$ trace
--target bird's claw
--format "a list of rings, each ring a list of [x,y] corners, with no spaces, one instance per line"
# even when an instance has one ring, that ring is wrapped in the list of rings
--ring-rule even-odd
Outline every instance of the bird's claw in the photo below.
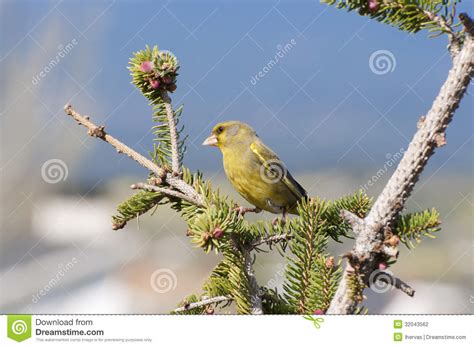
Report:
[[[238,211],[238,215],[241,217],[244,217],[245,214],[249,212],[258,213],[260,213],[262,210],[260,208],[256,207],[252,208],[248,208],[241,206],[235,206],[234,211]]]
[[[277,226],[277,224],[281,224],[282,226],[286,224],[286,218],[284,218],[284,217],[280,219],[279,217],[275,217],[272,221],[272,225],[275,226]]]
[[[281,220],[279,217],[275,217],[272,222],[272,225],[275,226],[276,226],[279,222],[282,226],[286,224],[286,220],[287,214],[286,209],[285,211],[284,209]]]

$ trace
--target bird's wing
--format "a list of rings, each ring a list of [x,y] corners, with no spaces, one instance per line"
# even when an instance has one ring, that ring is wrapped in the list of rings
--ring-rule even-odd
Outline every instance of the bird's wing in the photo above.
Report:
[[[285,165],[272,150],[268,147],[261,141],[257,139],[250,144],[250,149],[256,156],[260,164],[267,170],[271,173],[273,177],[281,178],[280,180],[290,191],[297,199],[300,199],[307,196],[307,193],[303,187],[295,180],[287,169]]]

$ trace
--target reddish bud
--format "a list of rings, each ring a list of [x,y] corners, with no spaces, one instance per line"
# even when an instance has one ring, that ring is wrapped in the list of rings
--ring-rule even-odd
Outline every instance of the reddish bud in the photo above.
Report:
[[[397,247],[400,241],[400,239],[397,235],[393,235],[388,239],[383,242],[388,245],[393,247]]]
[[[140,66],[140,70],[143,72],[148,73],[152,72],[154,67],[152,62],[150,61],[143,61]]]
[[[216,227],[212,233],[212,237],[216,239],[218,239],[222,237],[224,233],[224,231],[218,227]]]
[[[329,269],[334,267],[334,257],[330,256],[330,257],[326,259],[325,266]]]
[[[150,80],[150,85],[152,89],[158,89],[160,85],[160,82],[157,80]]]
[[[388,264],[385,262],[380,262],[378,265],[378,269],[384,271],[382,270],[386,270],[388,268]]]
[[[312,313],[315,315],[321,315],[325,314],[323,310],[319,309],[317,309]]]
[[[369,12],[373,13],[377,11],[378,11],[379,7],[378,1],[376,0],[368,0],[368,8]]]
[[[214,314],[214,309],[212,307],[208,307],[208,309],[207,307],[205,311],[206,313],[206,314],[210,315]]]

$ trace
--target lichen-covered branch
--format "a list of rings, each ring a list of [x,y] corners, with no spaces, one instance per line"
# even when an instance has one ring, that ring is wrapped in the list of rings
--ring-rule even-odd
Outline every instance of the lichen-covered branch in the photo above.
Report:
[[[245,263],[244,265],[246,276],[249,282],[249,289],[251,304],[251,314],[263,314],[262,303],[262,299],[260,295],[260,290],[255,274],[253,267],[253,262],[251,254],[249,250],[243,248],[243,254]]]
[[[351,252],[351,259],[346,266],[345,272],[334,298],[331,303],[328,313],[338,314],[353,313],[358,303],[351,295],[347,283],[349,274],[355,270],[366,280],[371,273],[376,269],[380,256],[383,252],[383,247],[386,236],[391,233],[391,227],[404,207],[405,202],[410,195],[420,175],[436,148],[445,144],[445,131],[471,80],[474,67],[474,40],[472,34],[472,21],[465,13],[459,17],[466,27],[466,33],[463,45],[459,52],[453,59],[453,65],[444,84],[426,116],[421,119],[416,132],[397,168],[379,196],[367,216],[360,222],[354,219],[348,219],[356,235],[355,244]]]
[[[152,191],[157,192],[170,197],[174,197],[183,200],[187,201],[197,206],[203,206],[199,201],[192,198],[178,191],[165,188],[149,184],[139,182],[139,183],[132,184],[130,187],[132,189],[139,189],[147,191]]]

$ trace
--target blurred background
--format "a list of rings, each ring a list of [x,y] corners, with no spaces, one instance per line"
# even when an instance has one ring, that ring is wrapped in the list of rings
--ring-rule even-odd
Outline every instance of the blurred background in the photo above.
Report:
[[[362,189],[375,197],[389,178],[414,133],[418,119],[427,112],[451,66],[446,37],[429,39],[425,31],[412,36],[385,25],[312,1],[49,1],[2,0],[0,7],[0,181],[0,312],[63,313],[167,313],[187,294],[200,293],[200,287],[220,258],[193,247],[185,235],[186,226],[178,216],[164,207],[129,224],[124,230],[112,231],[110,218],[117,204],[132,194],[128,185],[146,178],[146,171],[104,143],[86,135],[86,131],[62,112],[67,102],[144,155],[152,149],[151,111],[144,97],[132,87],[126,65],[131,54],[149,44],[175,53],[181,64],[177,91],[172,95],[174,105],[184,104],[183,120],[188,138],[185,164],[193,170],[200,169],[216,186],[243,203],[224,177],[219,151],[199,146],[217,121],[235,119],[250,123],[264,141],[276,151],[311,195],[330,199]],[[473,96],[466,95],[447,132],[448,145],[439,149],[424,172],[406,208],[410,211],[433,207],[440,211],[443,227],[436,240],[426,239],[413,251],[402,246],[399,260],[392,270],[417,290],[413,299],[396,290],[380,293],[366,290],[370,313],[474,313],[473,247]],[[255,266],[260,283],[282,287],[284,259],[276,253],[258,255]],[[337,256],[352,247],[350,239],[343,245],[330,245]],[[458,8],[474,15],[473,1],[464,1]]]

